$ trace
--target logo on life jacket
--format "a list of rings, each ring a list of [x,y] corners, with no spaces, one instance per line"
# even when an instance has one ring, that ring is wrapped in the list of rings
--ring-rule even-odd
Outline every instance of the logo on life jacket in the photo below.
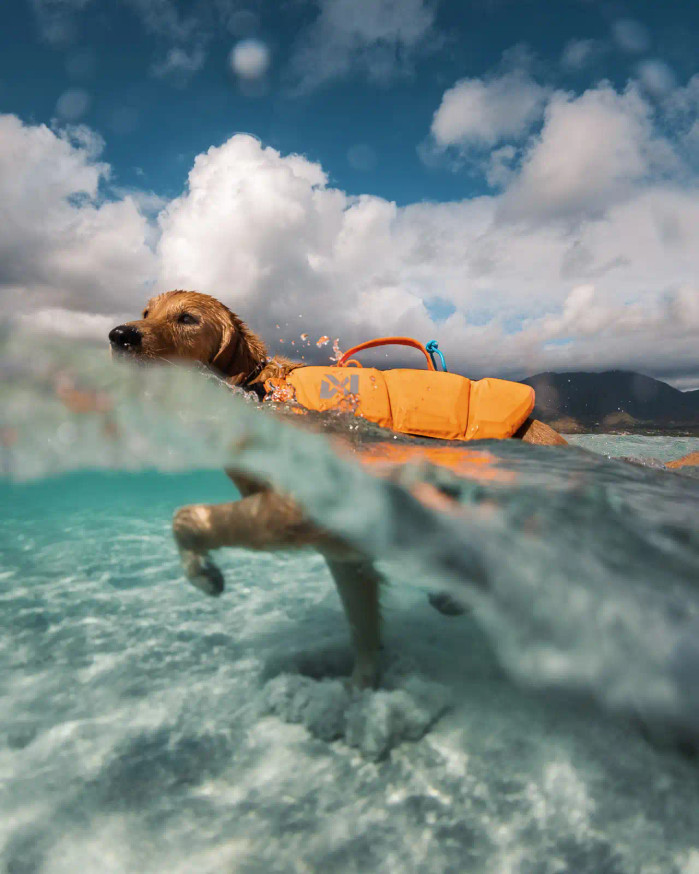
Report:
[[[319,395],[321,399],[332,399],[338,392],[344,395],[351,394],[355,395],[359,393],[359,374],[354,374],[341,379],[330,373],[326,373],[321,383]]]

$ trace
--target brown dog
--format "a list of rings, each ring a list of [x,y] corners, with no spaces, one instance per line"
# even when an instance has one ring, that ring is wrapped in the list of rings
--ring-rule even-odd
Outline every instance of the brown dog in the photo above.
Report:
[[[224,589],[223,576],[209,556],[209,551],[228,545],[258,550],[284,550],[313,546],[324,556],[338,589],[351,630],[355,654],[355,665],[352,680],[357,687],[373,686],[377,682],[380,639],[379,593],[382,577],[371,561],[349,545],[306,518],[296,503],[263,483],[235,471],[226,471],[243,495],[241,500],[219,505],[190,505],[176,511],[172,527],[187,578],[208,595],[219,595]],[[140,320],[120,325],[108,334],[114,352],[142,359],[202,363],[233,384],[263,396],[265,379],[281,376],[302,365],[277,356],[268,358],[264,343],[233,312],[211,296],[177,289],[151,298]],[[553,429],[535,420],[528,420],[515,436],[526,441],[545,444],[566,443]],[[451,612],[455,606],[446,600],[432,603],[444,612]]]

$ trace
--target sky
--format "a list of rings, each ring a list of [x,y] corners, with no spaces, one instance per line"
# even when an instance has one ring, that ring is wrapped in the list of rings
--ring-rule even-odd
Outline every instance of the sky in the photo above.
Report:
[[[201,290],[223,300],[265,338],[272,352],[328,355],[298,338],[338,337],[342,348],[375,336],[398,334],[438,340],[450,368],[471,376],[522,377],[545,370],[635,369],[687,390],[699,385],[699,4],[674,0],[336,0],[5,0],[0,8],[0,296],[4,318],[34,331],[80,339],[103,338],[115,323],[138,317],[149,295],[173,287]]]

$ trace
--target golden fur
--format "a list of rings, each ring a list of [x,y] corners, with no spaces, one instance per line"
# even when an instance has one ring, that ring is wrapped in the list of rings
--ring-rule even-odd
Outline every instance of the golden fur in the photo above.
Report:
[[[140,319],[125,324],[138,330],[142,337],[140,350],[131,353],[140,358],[173,362],[180,361],[197,362],[208,366],[235,385],[239,384],[262,362],[267,360],[267,351],[264,343],[240,318],[221,302],[206,294],[183,290],[174,290],[157,295],[149,300]],[[274,358],[260,375],[261,379],[282,375],[294,366],[285,359]],[[188,324],[185,317],[191,317],[196,322]]]

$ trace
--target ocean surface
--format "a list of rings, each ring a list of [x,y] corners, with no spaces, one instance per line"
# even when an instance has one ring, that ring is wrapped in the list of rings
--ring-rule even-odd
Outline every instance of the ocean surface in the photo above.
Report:
[[[531,447],[514,441],[470,444],[458,473],[424,461],[381,478],[334,442],[341,434],[351,447],[387,436],[345,415],[310,430],[238,396],[205,375],[174,368],[127,369],[87,350],[54,344],[25,364],[19,340],[6,349],[4,363],[0,539],[0,870],[13,874],[232,872],[483,872],[487,874],[699,874],[699,479],[694,471],[663,470],[660,463],[699,449],[699,439],[576,434],[573,447]],[[346,623],[324,562],[313,552],[261,554],[231,549],[216,554],[227,584],[221,599],[209,599],[183,579],[170,531],[173,510],[184,504],[235,499],[222,465],[267,477],[299,500],[309,514],[377,559],[390,581],[384,593],[383,686],[377,692],[350,693],[343,681],[352,666]],[[446,590],[466,608],[462,616],[444,616],[429,606],[427,594]]]

